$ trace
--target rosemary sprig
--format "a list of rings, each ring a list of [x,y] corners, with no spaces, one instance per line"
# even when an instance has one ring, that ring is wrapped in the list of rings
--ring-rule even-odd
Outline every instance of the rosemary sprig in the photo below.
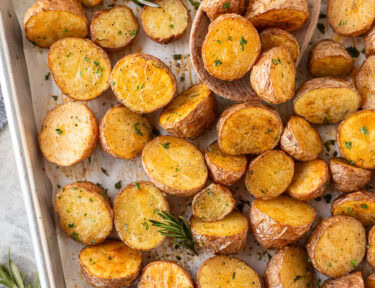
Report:
[[[185,220],[182,216],[176,217],[166,211],[162,211],[161,213],[157,213],[163,220],[162,222],[154,220],[149,220],[153,226],[160,228],[158,231],[161,234],[172,238],[180,245],[186,248],[191,250],[196,256],[197,253],[194,247],[194,243],[189,223]]]
[[[0,284],[10,288],[41,288],[39,281],[38,274],[39,273],[36,273],[34,281],[34,286],[31,284],[26,285],[26,279],[27,275],[22,276],[18,268],[15,264],[11,259],[10,254],[10,250],[8,253],[8,267],[5,267],[5,265],[0,265]]]
[[[132,2],[133,2],[137,5],[141,7],[148,6],[155,8],[159,8],[161,6],[158,4],[154,3],[150,1],[144,0],[132,0]]]

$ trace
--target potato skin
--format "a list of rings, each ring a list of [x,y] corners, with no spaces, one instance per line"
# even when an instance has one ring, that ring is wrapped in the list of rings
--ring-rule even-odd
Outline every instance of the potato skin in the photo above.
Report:
[[[372,171],[363,169],[349,164],[345,158],[331,158],[329,164],[333,183],[338,190],[345,193],[357,191],[364,187],[368,183],[371,181]]]
[[[359,71],[355,77],[355,85],[362,98],[361,108],[365,109],[375,109],[375,91],[374,87],[375,83],[375,55],[369,55],[367,59],[363,63]]]
[[[245,10],[245,1],[243,0],[204,0],[203,2],[202,0],[200,7],[201,7],[203,11],[205,11],[210,20],[213,21],[218,17],[223,14],[233,13],[241,15]]]
[[[342,277],[337,279],[329,279],[325,281],[322,287],[323,288],[364,288],[364,282],[362,277],[362,273],[358,271],[358,272],[353,273]]]
[[[375,54],[375,25],[364,38],[365,42],[365,46],[366,56],[368,57],[371,55]]]
[[[369,265],[375,268],[375,250],[374,252],[375,246],[375,225],[373,226],[372,226],[368,234],[368,247],[366,259]],[[375,284],[375,274],[373,274],[373,280],[374,284]],[[370,275],[369,279],[371,277]]]
[[[81,2],[83,6],[88,7],[94,7],[100,4],[102,4],[103,0],[80,0],[80,2]]]
[[[365,288],[375,288],[375,273],[373,274],[372,274],[366,279],[365,284]]]

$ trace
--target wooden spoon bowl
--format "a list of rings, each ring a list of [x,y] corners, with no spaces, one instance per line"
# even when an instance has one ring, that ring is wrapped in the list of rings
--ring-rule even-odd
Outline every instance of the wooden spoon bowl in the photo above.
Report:
[[[259,100],[259,98],[251,87],[249,73],[240,79],[233,81],[226,81],[218,79],[212,76],[205,70],[203,60],[201,54],[202,46],[209,27],[210,21],[203,10],[199,8],[194,19],[190,36],[190,49],[192,64],[200,80],[211,90],[215,93],[225,98],[238,102],[246,102]],[[303,27],[293,33],[297,40],[300,46],[300,54],[296,62],[297,67],[306,50],[316,28],[320,14],[321,0],[308,0],[309,13],[310,15]]]

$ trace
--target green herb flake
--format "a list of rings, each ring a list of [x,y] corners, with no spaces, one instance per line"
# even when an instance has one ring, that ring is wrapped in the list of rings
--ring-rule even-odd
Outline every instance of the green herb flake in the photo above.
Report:
[[[138,182],[135,182],[136,189],[139,191],[140,191],[140,187]]]
[[[295,282],[302,278],[302,276],[298,275],[297,274],[293,281],[294,282]]]
[[[49,78],[51,74],[49,71],[45,76],[45,79],[46,81],[50,79]]]
[[[244,50],[244,45],[248,44],[247,43],[247,40],[244,39],[242,35],[241,38],[240,42],[241,48],[240,48],[243,52]]]
[[[190,4],[194,6],[195,9],[198,9],[200,5],[200,2],[192,0],[189,0]]]
[[[133,30],[130,32],[130,36],[132,36],[137,35],[135,34],[139,31],[137,30]]]
[[[278,65],[278,63],[276,59],[272,59],[272,61],[274,65]]]
[[[367,127],[364,126],[360,128],[360,130],[365,136],[369,134],[369,131],[368,133]]]
[[[236,275],[236,272],[233,272],[232,276],[232,280],[234,280]]]
[[[323,122],[325,124],[329,124],[328,118],[325,116]]]
[[[180,60],[182,57],[182,55],[180,54],[174,54],[173,56],[174,60]]]
[[[173,29],[175,27],[173,26],[175,25],[171,24],[170,23],[169,28]]]
[[[56,131],[58,135],[62,135],[63,133],[63,131],[61,129],[57,128]]]
[[[368,209],[368,205],[363,203],[362,205],[361,203],[361,208],[364,209]]]
[[[85,59],[85,61],[89,63],[90,62],[90,58],[86,55],[84,59]]]
[[[101,171],[107,176],[109,176],[108,172],[107,171],[107,170],[102,167],[101,166]]]
[[[352,142],[345,142],[344,144],[349,151],[352,147]]]
[[[350,214],[353,210],[353,208],[351,207],[345,207],[345,212],[346,214]]]
[[[348,20],[344,20],[346,21],[340,21],[338,24],[338,26],[343,26],[347,24],[348,22]]]
[[[93,199],[91,198],[88,199],[90,200],[88,201],[93,202]]]
[[[68,225],[68,228],[74,228],[75,227],[74,223],[68,223],[67,227]]]
[[[230,7],[230,1],[229,3],[228,1],[224,3],[223,8],[225,9],[229,9]]]
[[[118,35],[121,35],[122,33],[122,31],[120,29],[118,32]]]
[[[73,232],[72,235],[74,239],[74,240],[79,241],[80,239],[79,238],[79,234],[75,232]]]
[[[56,101],[57,101],[58,97],[59,96],[53,95],[52,94],[52,98]]]
[[[222,65],[222,61],[218,59],[217,59],[213,61],[215,62],[214,63],[213,66],[217,66]]]
[[[119,182],[115,183],[115,185],[114,185],[116,189],[121,189],[122,185],[121,181],[117,181]]]
[[[353,267],[356,268],[357,266],[357,261],[355,260],[353,260],[350,262]]]
[[[165,149],[169,149],[170,147],[170,142],[165,142],[167,143],[161,143],[159,144],[165,148]]]
[[[149,226],[147,222],[146,221],[141,224],[145,227],[146,232],[148,229],[149,231]]]
[[[143,136],[143,134],[139,128],[137,127],[141,124],[140,123],[136,123],[134,126],[135,130],[137,135]]]

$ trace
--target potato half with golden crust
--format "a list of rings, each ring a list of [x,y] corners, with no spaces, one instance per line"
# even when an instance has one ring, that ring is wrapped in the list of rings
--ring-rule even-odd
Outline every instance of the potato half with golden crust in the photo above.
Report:
[[[281,148],[294,158],[301,161],[306,161],[316,159],[323,150],[323,145],[319,134],[307,121],[300,117],[292,116],[287,123],[281,138]]]
[[[243,249],[246,243],[248,228],[248,220],[243,214],[238,211],[233,211],[222,220],[211,222],[205,222],[193,216],[190,219],[191,230],[194,240],[198,243],[200,247],[207,249],[215,254],[232,254],[237,253]]]
[[[48,56],[48,66],[57,85],[61,90],[66,95],[77,100],[90,100],[99,96],[109,88],[109,79],[111,71],[111,63],[109,57],[103,49],[95,45],[91,40],[78,38],[64,38],[54,43],[51,47]]]
[[[245,10],[245,1],[243,0],[204,0],[203,2],[202,0],[200,7],[201,7],[203,11],[205,11],[210,20],[213,21],[218,17],[223,14],[227,14],[232,13],[242,15]]]
[[[285,196],[281,196],[269,200],[257,199],[253,201],[250,210],[250,219],[253,232],[258,242],[267,249],[280,249],[300,239],[310,228],[315,219],[316,213],[313,207],[307,203]]]
[[[167,238],[158,232],[158,228],[154,227],[149,220],[155,220],[159,221],[162,219],[158,213],[165,211],[169,212],[169,206],[167,201],[162,192],[149,182],[143,181],[141,182],[136,182],[127,186],[116,195],[113,208],[114,212],[114,219],[115,227],[122,241],[124,241],[129,247],[140,250],[150,250],[158,246]]]
[[[346,159],[352,164],[365,169],[375,169],[375,143],[373,140],[375,133],[375,110],[362,110],[351,115],[340,124],[337,135],[337,141],[339,148]]]
[[[230,190],[222,185],[213,183],[195,195],[192,201],[192,212],[195,217],[200,219],[200,220],[209,222],[216,221],[224,219],[227,215],[231,213],[235,206],[235,200]]]
[[[328,21],[331,26],[335,32],[341,35],[349,37],[353,37],[361,35],[365,33],[370,30],[375,19],[375,1],[353,0],[328,0]]]
[[[220,255],[208,259],[204,262],[202,264],[198,271],[197,278],[197,284],[198,288],[206,288],[219,287],[223,288],[242,287],[261,288],[261,282],[257,273],[245,262],[235,257],[231,257]]]
[[[323,284],[322,288],[364,288],[364,283],[363,279],[362,274],[361,272],[357,272],[350,274],[337,279],[332,279],[326,280]]]
[[[159,136],[148,142],[143,150],[142,157],[142,165],[148,177],[153,184],[163,191],[178,196],[192,196],[203,188],[207,180],[208,174],[203,155],[193,144],[183,139],[172,136]]]
[[[179,265],[172,261],[155,261],[150,263],[144,268],[138,284],[138,288],[153,288],[157,287],[174,288],[193,288],[194,286],[193,280],[192,280],[190,275]]]
[[[250,0],[249,5],[247,9],[246,16],[254,25],[258,29],[263,29],[273,27],[281,28],[287,31],[294,31],[300,28],[305,22],[309,16],[308,8],[306,0],[278,0],[274,1],[266,0]]]
[[[112,71],[110,83],[113,91],[118,101],[131,110],[137,113],[151,113],[167,105],[175,95],[177,86],[175,77],[167,65],[157,58],[150,55],[135,53],[126,56],[119,60]]]
[[[230,155],[253,154],[260,154],[275,147],[279,142],[283,129],[283,125],[279,114],[274,110],[269,107],[256,103],[241,103],[233,106],[225,110],[222,114],[217,124],[218,143],[222,151]]]
[[[354,67],[354,63],[353,59],[343,45],[333,40],[329,39],[324,39],[315,43],[312,47],[310,51],[309,59],[308,64],[308,68],[311,74],[315,77],[325,77],[329,76],[336,77],[342,77],[348,75],[352,71]]]
[[[276,198],[286,190],[292,181],[294,173],[294,160],[284,152],[280,150],[270,150],[272,151],[267,151],[257,157],[253,160],[251,162],[245,177],[245,184],[247,189],[254,197],[262,199],[269,199]]]
[[[375,25],[370,31],[364,38],[365,42],[365,47],[366,55],[367,57],[371,55],[375,54]]]
[[[77,182],[68,185],[60,189],[55,198],[54,203],[55,209],[58,216],[59,222],[62,229],[67,235],[76,241],[89,245],[97,244],[104,241],[111,232],[113,228],[113,212],[108,197],[102,188],[90,182]]]
[[[44,119],[39,137],[39,143],[41,151],[47,160],[60,166],[70,166],[87,158],[94,152],[98,141],[98,123],[92,111],[84,104],[77,102],[67,102],[69,103],[59,105],[47,113]]]
[[[310,236],[308,243],[306,247],[308,252],[309,257],[315,269],[327,276],[335,278],[340,277],[354,270],[362,261],[365,255],[366,249],[366,235],[364,227],[359,221],[352,217],[339,215],[326,218],[314,229]]]
[[[370,230],[368,236],[368,246],[367,255],[366,259],[369,264],[374,268],[375,268],[375,226],[373,226]],[[375,283],[375,274],[373,278],[374,285]],[[375,285],[374,286],[375,288]]]
[[[122,242],[114,240],[107,240],[99,245],[91,246],[87,246],[82,249],[79,255],[79,261],[83,275],[84,275],[88,283],[94,287],[101,288],[111,287],[118,288],[125,286],[130,286],[133,281],[137,278],[142,266],[142,256],[139,251],[128,247]]]
[[[101,120],[99,128],[100,134],[100,139],[103,149],[114,157],[125,159],[132,159],[140,155],[146,143],[150,141],[152,132],[152,127],[148,120],[140,115],[131,111],[122,105],[117,105],[108,110]]]
[[[25,34],[27,39],[34,44],[42,48],[48,48],[55,42],[60,39],[67,37],[86,37],[88,33],[89,25],[84,11],[80,4],[75,0],[39,0],[34,3],[27,11],[24,16],[23,22],[25,30]]]
[[[259,55],[261,50],[261,44],[258,32],[250,22],[240,15],[234,14],[226,14],[220,16],[210,24],[202,46],[202,57],[205,68],[209,74],[216,78],[223,80],[231,81],[242,78],[245,74],[249,72]]]
[[[296,114],[304,118],[311,123],[316,124],[330,124],[339,122],[346,118],[349,115],[357,111],[361,103],[361,97],[355,88],[354,85],[347,81],[337,78],[325,77],[323,78],[315,78],[304,83],[298,90],[293,102],[293,109]]]
[[[362,222],[362,224],[365,226],[375,225],[375,193],[371,192],[363,191],[358,191],[351,193],[345,194],[338,198],[332,203],[331,214],[334,215],[345,215],[353,217]]]
[[[375,273],[373,274],[372,274],[366,279],[365,284],[365,288],[375,288]]]
[[[375,55],[371,55],[364,61],[360,69],[355,78],[355,85],[362,98],[362,102],[361,107],[365,109],[375,109],[375,67]]]
[[[144,30],[147,36],[151,38],[153,41],[166,44],[182,36],[186,30],[188,25],[189,20],[189,16],[188,11],[186,7],[182,1],[178,0],[156,0],[152,2],[160,6],[159,8],[145,6],[141,14],[142,24]]]
[[[316,198],[320,196],[325,192],[328,187],[330,179],[330,175],[329,170],[327,163],[323,160],[319,159],[309,161],[301,162],[296,163],[295,170],[292,182],[290,186],[288,187],[287,192],[290,196],[296,199],[304,201],[309,200]]]
[[[274,104],[279,104],[287,101],[293,98],[295,89],[296,69],[293,59],[287,48],[283,47],[276,47],[262,53],[259,59],[253,67],[250,76],[251,87],[254,89],[258,96],[267,102]]]
[[[217,141],[211,143],[205,153],[205,158],[209,171],[209,175],[213,182],[228,186],[232,185],[241,179],[241,178],[245,173],[247,166],[247,157],[244,155],[236,156],[227,154],[221,151]]]
[[[308,260],[307,254],[304,248],[294,246],[288,246],[277,252],[272,258],[267,265],[264,276],[265,282],[265,286],[268,288],[290,288],[313,287],[313,270],[311,265]]]
[[[293,60],[296,61],[300,53],[300,49],[299,44],[296,39],[295,36],[288,32],[279,28],[269,28],[264,30],[260,33],[260,37],[262,49],[262,52],[275,47],[285,47],[290,53]]]
[[[174,98],[171,102],[161,113],[159,117],[159,124],[164,129],[175,136],[180,137],[195,138],[207,131],[212,126],[215,119],[216,101],[215,96],[208,88],[208,87],[201,83],[193,86],[186,90],[181,94]]]
[[[336,189],[342,192],[352,192],[357,191],[364,187],[368,183],[369,183],[371,179],[372,173],[371,171],[356,167],[350,164],[346,159],[342,158],[330,158],[330,169],[333,183]]]
[[[138,22],[131,9],[126,6],[119,5],[106,10],[97,11],[92,17],[90,25],[90,33],[92,41],[97,45],[109,52],[115,52],[120,51],[128,45],[136,36],[139,30]]]
[[[102,3],[104,1],[102,0],[80,0],[81,4],[86,7],[94,7]]]

